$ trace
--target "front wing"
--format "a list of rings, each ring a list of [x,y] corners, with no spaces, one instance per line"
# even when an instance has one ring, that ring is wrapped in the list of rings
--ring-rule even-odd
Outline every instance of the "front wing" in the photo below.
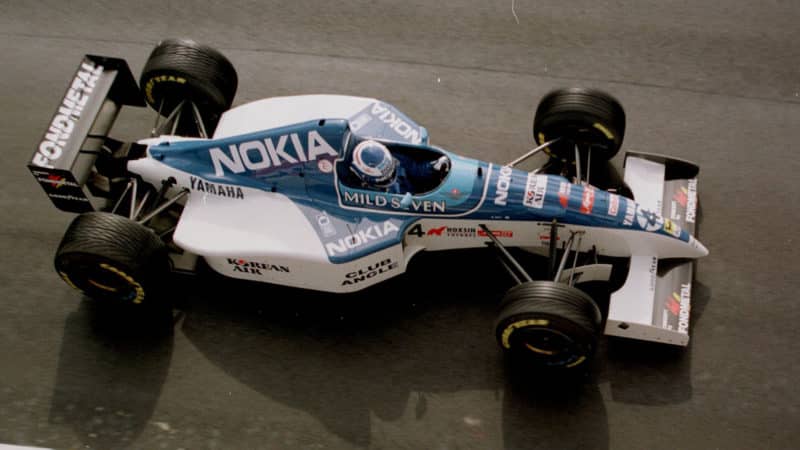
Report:
[[[605,334],[684,346],[689,343],[689,325],[694,261],[660,260],[656,254],[638,253],[633,249],[628,276],[623,287],[611,295]],[[679,234],[683,228],[693,235],[696,229],[697,203],[697,166],[687,162],[655,155],[628,153],[625,162],[625,180],[632,190],[637,202],[644,207],[661,213],[665,221],[665,228]]]

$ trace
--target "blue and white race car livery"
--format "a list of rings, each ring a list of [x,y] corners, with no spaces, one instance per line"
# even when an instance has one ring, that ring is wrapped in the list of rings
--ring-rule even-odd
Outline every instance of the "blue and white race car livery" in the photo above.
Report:
[[[150,226],[171,245],[171,266],[176,270],[193,271],[200,257],[215,271],[231,277],[337,293],[358,291],[403,273],[418,252],[495,246],[520,248],[552,257],[585,254],[629,258],[628,280],[612,296],[605,329],[607,334],[685,345],[688,341],[688,321],[691,284],[691,262],[681,263],[667,273],[659,270],[659,260],[686,261],[707,255],[707,250],[694,236],[697,211],[697,170],[684,177],[674,177],[675,159],[631,152],[625,158],[625,182],[636,199],[600,188],[581,177],[580,161],[561,173],[522,170],[514,165],[471,159],[430,144],[427,130],[391,105],[378,99],[335,95],[306,95],[263,99],[223,111],[211,136],[164,132],[125,146],[105,137],[110,126],[97,130],[107,105],[142,104],[130,91],[136,87],[123,60],[86,56],[73,86],[85,71],[94,77],[94,87],[80,93],[81,112],[52,123],[69,125],[70,133],[49,130],[28,166],[58,207],[72,212],[111,211]],[[389,150],[404,188],[394,190],[365,185],[351,170],[355,146],[373,140]],[[608,280],[612,266],[596,262],[576,267],[570,258],[568,267],[563,260],[555,282]],[[109,175],[101,153],[115,144],[115,175]],[[514,328],[533,323],[517,321],[499,332],[499,339],[506,344]],[[98,180],[108,180],[114,195],[101,195]],[[116,289],[93,278],[86,284],[112,291]],[[63,103],[71,102],[76,95],[70,88]],[[124,190],[112,188],[122,178]],[[541,355],[550,351],[528,346]],[[146,206],[157,197],[161,205]],[[59,269],[70,284],[75,280]],[[131,298],[142,300],[138,289]]]

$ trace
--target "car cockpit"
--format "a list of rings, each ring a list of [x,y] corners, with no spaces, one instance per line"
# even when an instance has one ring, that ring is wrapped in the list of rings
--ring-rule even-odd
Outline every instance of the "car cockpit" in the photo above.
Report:
[[[364,138],[351,133],[345,140],[344,149],[344,156],[338,163],[337,172],[340,182],[349,187],[390,193],[419,195],[432,191],[441,185],[450,171],[450,159],[445,153],[435,148]]]

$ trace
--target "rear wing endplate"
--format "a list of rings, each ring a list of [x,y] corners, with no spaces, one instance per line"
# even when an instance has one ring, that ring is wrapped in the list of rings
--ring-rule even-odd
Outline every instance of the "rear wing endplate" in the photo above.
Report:
[[[694,261],[660,261],[656,255],[636,255],[634,250],[626,283],[611,296],[605,334],[684,346],[689,342],[689,318]],[[631,189],[637,202],[644,208],[658,212],[667,220],[694,234],[696,230],[697,192],[697,166],[690,162],[657,155],[640,153],[627,153],[625,160],[625,181]]]
[[[58,209],[70,212],[82,212],[94,210],[83,188],[122,105],[145,106],[144,101],[126,61],[116,58],[92,55],[86,55],[81,62],[30,161],[28,167]]]

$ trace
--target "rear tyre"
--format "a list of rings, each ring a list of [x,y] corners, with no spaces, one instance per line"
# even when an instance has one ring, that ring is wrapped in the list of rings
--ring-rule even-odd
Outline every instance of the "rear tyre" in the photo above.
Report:
[[[160,42],[152,51],[143,69],[140,80],[140,87],[148,104],[165,116],[169,114],[183,101],[193,102],[198,108],[208,133],[212,133],[222,113],[231,107],[237,88],[238,78],[232,63],[221,53],[215,49],[187,39],[168,39]],[[191,114],[185,114],[183,121],[188,125],[191,121]]]
[[[125,217],[103,212],[89,212],[77,216],[69,226],[58,248],[55,258],[55,268],[67,284],[94,299],[112,306],[125,306],[136,305],[154,307],[167,304],[155,291],[170,268],[166,245],[152,230]]]
[[[520,284],[510,289],[502,300],[500,312],[495,326],[496,338],[502,349],[513,356],[520,357],[540,367],[571,369],[583,366],[590,359],[596,349],[598,332],[601,320],[601,314],[595,302],[584,292],[568,285],[547,281],[533,281]]]
[[[617,153],[621,146],[625,129],[625,113],[620,103],[607,93],[595,89],[571,88],[552,91],[543,98],[537,108],[533,124],[534,140],[540,145],[556,138],[561,139],[544,150],[552,157],[565,161],[573,161],[575,157],[574,148],[576,143],[583,153],[590,147],[592,151],[592,160],[597,162],[610,160]]]

